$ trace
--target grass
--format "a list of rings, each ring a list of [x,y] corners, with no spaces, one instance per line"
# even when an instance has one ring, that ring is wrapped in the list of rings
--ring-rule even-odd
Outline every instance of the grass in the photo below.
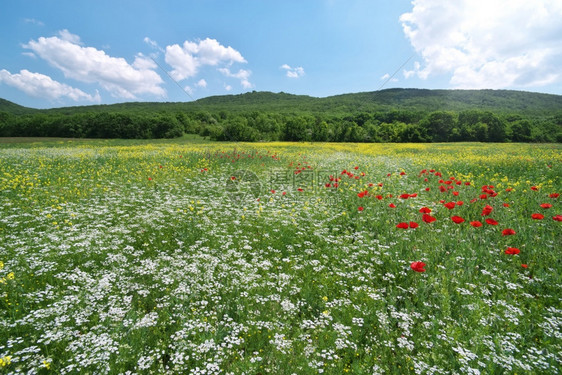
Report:
[[[562,241],[560,200],[561,145],[460,144],[307,144],[273,143],[251,144],[213,143],[199,138],[169,141],[55,141],[0,144],[0,372],[10,373],[299,374],[478,374],[559,374],[562,317],[559,245]],[[434,223],[423,222],[420,208],[430,208]],[[425,272],[415,272],[413,262],[423,262]],[[519,248],[519,255],[505,254],[507,248]],[[503,229],[514,229],[515,235],[502,235]],[[466,221],[456,224],[451,217],[460,216]],[[488,216],[482,216],[486,206],[493,207]],[[542,221],[531,217],[534,213],[545,215]],[[486,224],[491,217],[498,225]]]

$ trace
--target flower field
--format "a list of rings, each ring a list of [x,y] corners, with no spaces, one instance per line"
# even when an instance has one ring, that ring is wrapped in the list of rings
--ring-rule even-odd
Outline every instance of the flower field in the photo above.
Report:
[[[0,145],[0,373],[21,374],[319,374],[562,374],[562,204],[562,149],[561,145],[491,144],[264,144],[82,141]]]

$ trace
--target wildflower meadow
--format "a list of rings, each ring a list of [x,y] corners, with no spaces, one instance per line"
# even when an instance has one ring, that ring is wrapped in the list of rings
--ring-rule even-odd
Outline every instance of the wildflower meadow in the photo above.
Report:
[[[552,144],[393,144],[201,143],[176,140],[151,143],[140,141],[101,141],[14,143],[0,145],[0,373],[13,374],[445,374],[562,374],[562,266],[561,145]]]

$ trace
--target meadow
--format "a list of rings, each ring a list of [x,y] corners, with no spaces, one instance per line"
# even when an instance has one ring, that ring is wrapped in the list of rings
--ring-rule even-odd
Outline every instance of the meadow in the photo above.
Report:
[[[454,143],[450,144],[214,143],[189,140],[159,141],[62,141],[17,143],[0,143],[0,373],[17,374],[348,374],[560,374],[562,359],[561,194],[562,145]]]

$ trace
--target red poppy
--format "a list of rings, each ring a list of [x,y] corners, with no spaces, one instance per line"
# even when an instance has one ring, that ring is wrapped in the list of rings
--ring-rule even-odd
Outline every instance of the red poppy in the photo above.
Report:
[[[459,194],[459,192],[458,191],[454,191],[453,194],[454,196],[458,196]]]
[[[462,201],[457,201],[456,204],[459,206],[461,206],[465,203]]]
[[[423,268],[427,265],[425,263],[417,261],[418,262],[412,262],[410,266],[412,270],[413,270],[416,272],[423,272],[427,271]]]
[[[498,222],[495,220],[491,218],[488,218],[485,220],[487,224],[492,225],[498,225]]]
[[[404,229],[408,229],[409,227],[408,223],[402,222],[398,224],[397,223],[396,228]]]
[[[450,218],[452,219],[452,221],[457,224],[463,223],[466,220],[459,216],[454,216]]]
[[[272,190],[269,191],[273,194],[277,193],[276,192],[276,191],[272,189]]]
[[[517,248],[513,247],[509,247],[505,250],[505,254],[514,255],[516,255],[520,253],[520,250]]]
[[[355,166],[354,169],[357,170],[360,168],[357,166]]]
[[[421,213],[427,214],[431,213],[432,210],[430,208],[426,207],[422,207],[419,211]]]
[[[481,227],[483,224],[479,221],[471,221],[470,224],[471,226],[476,227]]]
[[[480,196],[480,200],[481,198],[483,200],[488,198],[489,197],[485,194],[481,194]]]
[[[282,195],[285,196],[286,194],[286,192],[282,192]]]
[[[456,203],[454,202],[449,202],[443,205],[445,206],[445,207],[451,210],[452,209],[456,206]]]
[[[475,199],[471,199],[470,202],[471,203],[475,203],[477,200],[477,198],[473,198]]]
[[[513,229],[509,228],[507,228],[502,231],[502,236],[506,236],[511,235],[517,234],[516,233]]]
[[[521,264],[521,267],[526,268],[528,268],[528,265],[526,264]]]
[[[513,188],[506,188],[505,190],[506,192],[510,192],[513,191]]]
[[[544,209],[548,209],[552,207],[552,204],[546,203],[542,203],[544,204],[540,204],[540,207]]]
[[[404,193],[405,194],[401,194],[400,197],[400,198],[405,199],[406,199],[410,198],[410,194]]]
[[[152,181],[152,178],[150,177],[147,178],[149,179],[147,180]]]
[[[363,198],[365,196],[365,192],[361,192],[356,195],[360,198]]]
[[[509,207],[511,206],[507,203],[503,203],[503,206],[505,207]]]
[[[375,197],[379,200],[382,200],[383,198],[383,196],[382,195],[378,195]]]
[[[531,186],[531,190],[536,191],[538,191],[538,187],[534,186]]]
[[[551,198],[558,198],[560,194],[558,193],[552,193],[548,196]]]
[[[561,222],[562,220],[562,215],[555,215],[557,216],[553,216],[552,219],[556,221]]]
[[[531,215],[532,219],[539,220],[540,220],[544,219],[544,215],[539,213],[534,213]]]
[[[387,206],[391,208],[396,208],[396,205],[392,203],[391,203]]]
[[[301,192],[305,191],[301,188],[296,189],[300,192]]]
[[[436,219],[436,218],[428,214],[423,214],[422,219],[425,223],[431,223],[437,220]]]
[[[364,207],[360,206],[359,205],[358,210],[360,212],[364,210]]]
[[[400,173],[401,176],[407,174],[403,171],[401,172]]]
[[[447,190],[445,186],[441,185],[440,184],[439,188],[441,192],[446,192],[446,190]]]
[[[481,216],[486,216],[490,215],[493,210],[493,207],[489,205],[486,205],[483,209]]]
[[[409,227],[413,229],[418,227],[419,225],[418,223],[411,221],[409,223]]]
[[[417,193],[416,193],[409,194],[410,197],[413,198],[417,197]]]
[[[430,191],[430,189],[431,188],[427,187],[426,186],[425,191]]]

